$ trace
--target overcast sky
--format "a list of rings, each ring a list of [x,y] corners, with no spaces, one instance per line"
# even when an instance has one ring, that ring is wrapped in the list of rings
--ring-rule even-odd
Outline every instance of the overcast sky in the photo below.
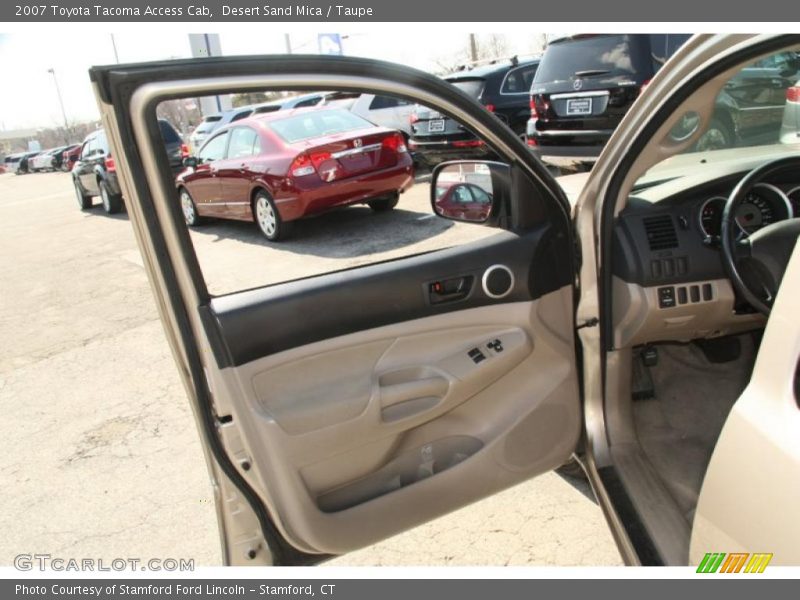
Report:
[[[0,34],[0,80],[3,90],[0,94],[0,130],[57,126],[63,123],[53,77],[47,70],[54,69],[61,91],[67,118],[71,121],[89,120],[98,117],[95,102],[86,71],[90,66],[116,62],[111,32],[98,32],[99,26],[92,35],[77,34],[74,28],[66,27],[61,32],[49,31],[45,34],[24,33]],[[468,46],[468,33],[449,32],[442,28],[434,35],[406,35],[393,37],[383,30],[378,33],[342,33],[344,54],[388,60],[427,70],[435,69],[436,61],[452,56]],[[144,25],[143,33],[118,33],[113,36],[120,63],[191,57],[188,34],[184,31],[164,36],[160,31],[148,31]],[[250,27],[240,33],[220,33],[222,53],[228,55],[284,53],[285,49],[284,32],[273,33],[265,26],[256,31]],[[541,35],[517,32],[505,35],[510,53],[527,53],[540,46]],[[290,36],[295,53],[317,53],[317,33],[295,33]]]

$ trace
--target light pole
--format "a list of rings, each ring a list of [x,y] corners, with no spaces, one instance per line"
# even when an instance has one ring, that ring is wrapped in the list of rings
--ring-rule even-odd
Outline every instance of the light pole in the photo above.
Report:
[[[48,73],[52,74],[54,81],[61,111],[64,122],[64,138],[65,144],[69,144],[68,127],[68,123],[60,90],[54,68],[48,69]]]

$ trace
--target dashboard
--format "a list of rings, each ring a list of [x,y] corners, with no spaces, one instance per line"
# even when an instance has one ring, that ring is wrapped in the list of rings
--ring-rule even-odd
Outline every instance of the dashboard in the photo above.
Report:
[[[738,209],[735,218],[738,228],[738,237],[745,237],[766,226],[784,219],[800,217],[800,185],[793,187],[789,184],[782,187],[768,183],[763,182],[755,185]],[[713,239],[717,238],[720,234],[723,210],[727,201],[727,196],[714,196],[704,200],[700,207],[699,216],[700,231],[707,237]]]
[[[738,297],[728,278],[719,241],[723,211],[728,198],[741,180],[753,169],[767,161],[756,158],[731,164],[697,165],[686,169],[685,173],[653,180],[632,190],[626,206],[617,217],[614,228],[612,254],[614,345],[618,347],[658,341],[680,341],[721,336],[763,326],[764,318]],[[773,223],[792,218],[800,218],[800,169],[794,168],[775,173],[753,186],[735,214],[739,239],[744,238]]]

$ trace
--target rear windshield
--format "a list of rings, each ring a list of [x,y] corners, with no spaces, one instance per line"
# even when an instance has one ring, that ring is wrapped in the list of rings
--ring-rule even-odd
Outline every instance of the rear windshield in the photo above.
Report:
[[[447,79],[451,84],[463,91],[470,96],[476,99],[478,98],[483,90],[485,83],[485,79],[475,78],[470,79]]]
[[[323,110],[306,112],[282,119],[269,122],[269,127],[285,141],[290,143],[313,138],[355,130],[374,127],[371,123],[348,111],[338,110]]]
[[[567,39],[550,44],[547,48],[534,78],[534,84],[568,80],[577,77],[595,78],[599,80],[615,78],[635,79],[637,74],[642,74],[650,68],[648,44],[645,35],[597,35],[578,38]]]
[[[165,121],[159,119],[159,126],[161,133],[163,139],[165,143],[169,144],[174,143],[179,143],[181,140],[179,135],[172,125]]]

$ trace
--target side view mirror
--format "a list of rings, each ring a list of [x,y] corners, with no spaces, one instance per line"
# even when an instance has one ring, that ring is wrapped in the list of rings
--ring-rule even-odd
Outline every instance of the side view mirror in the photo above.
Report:
[[[184,167],[189,168],[196,168],[198,164],[198,159],[194,156],[188,156],[183,158],[182,163]]]
[[[481,224],[495,221],[500,211],[500,204],[503,199],[508,197],[510,190],[510,168],[506,164],[489,161],[449,161],[436,166],[433,171],[431,181],[431,205],[434,213],[441,217],[457,221]]]

